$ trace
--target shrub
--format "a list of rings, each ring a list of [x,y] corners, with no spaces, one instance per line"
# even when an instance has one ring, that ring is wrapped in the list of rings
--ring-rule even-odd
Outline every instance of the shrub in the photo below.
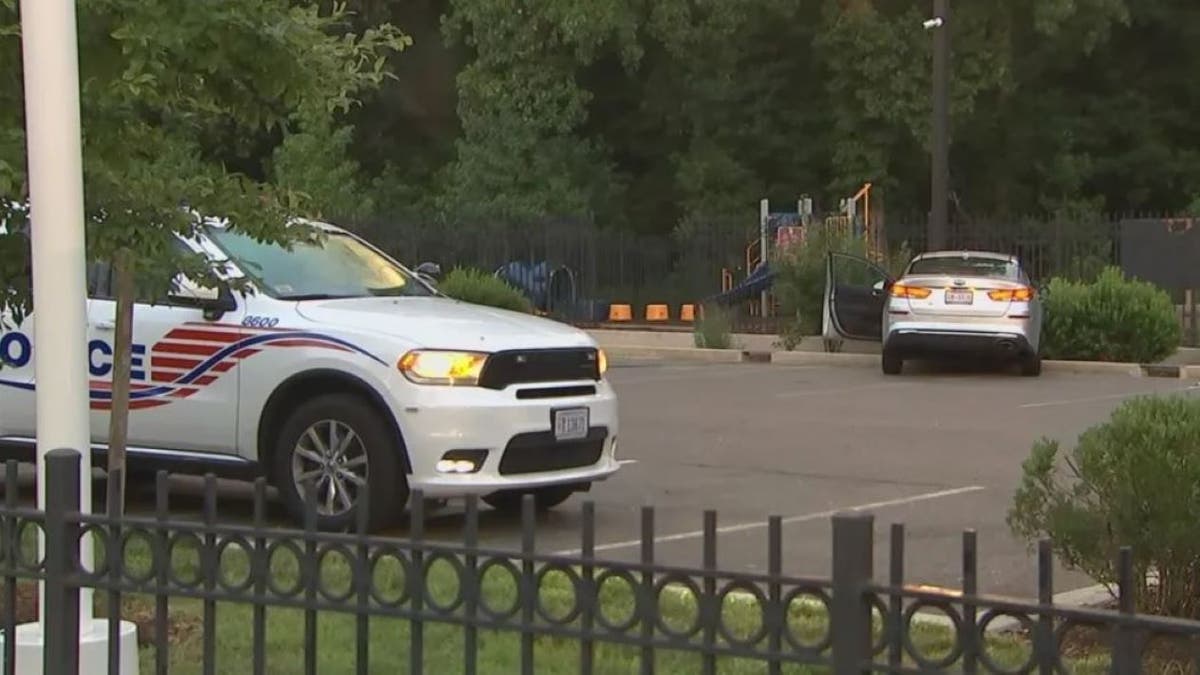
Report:
[[[802,344],[805,336],[804,325],[797,319],[792,319],[784,323],[779,332],[779,338],[773,345],[786,351],[793,351]]]
[[[470,303],[526,313],[532,313],[532,305],[529,299],[513,286],[491,274],[475,269],[455,268],[438,284],[439,290],[449,297]]]
[[[1200,506],[1200,400],[1182,396],[1144,397],[1128,401],[1116,410],[1108,422],[1085,430],[1066,462],[1068,476],[1075,480],[1066,485],[1055,465],[1061,449],[1056,441],[1044,439],[1035,444],[1023,467],[1023,476],[1007,519],[1014,533],[1029,540],[1048,538],[1063,563],[1084,572],[1103,584],[1116,582],[1116,560],[1121,546],[1131,546],[1140,609],[1156,613],[1200,619],[1200,540],[1195,529]],[[1156,572],[1159,581],[1152,587],[1144,582],[1148,571]]]
[[[777,271],[775,286],[782,314],[795,319],[787,323],[787,335],[780,336],[787,342],[795,342],[800,336],[820,334],[821,328],[822,305],[825,286],[826,256],[830,251],[867,258],[867,241],[848,230],[816,224],[809,227],[805,242],[777,257],[772,263]],[[889,256],[882,266],[895,276],[900,273],[911,257],[910,250],[905,243],[897,252]]]
[[[1180,343],[1182,329],[1169,294],[1149,283],[1125,278],[1119,268],[1107,267],[1091,282],[1075,282],[1060,278],[1052,279],[1044,295],[1045,324],[1043,328],[1044,356],[1053,359],[1113,361],[1147,363],[1157,362],[1173,353]]]
[[[776,258],[773,263],[777,271],[775,287],[779,300],[781,312],[784,316],[795,317],[795,322],[791,326],[792,334],[813,335],[820,333],[822,305],[825,281],[825,264],[827,252],[833,251],[866,257],[865,241],[840,228],[813,225],[808,228],[805,242]]]
[[[694,326],[694,343],[696,347],[710,349],[728,349],[732,347],[732,321],[727,311],[715,305],[705,305],[696,320]]]

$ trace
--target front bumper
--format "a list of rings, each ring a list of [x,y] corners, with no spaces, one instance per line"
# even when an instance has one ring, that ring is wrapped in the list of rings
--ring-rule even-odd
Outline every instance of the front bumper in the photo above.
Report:
[[[526,399],[517,397],[518,386],[499,391],[471,388],[423,387],[418,400],[398,410],[398,416],[411,463],[410,489],[421,490],[425,496],[443,498],[564,484],[584,484],[606,479],[619,469],[616,454],[619,425],[616,395],[607,382],[554,383],[553,387],[595,387],[595,394]],[[552,422],[554,409],[587,408],[589,416],[589,431],[586,439],[556,442]],[[438,464],[447,454],[465,451],[483,454],[482,465],[474,473],[455,473],[438,470]]]

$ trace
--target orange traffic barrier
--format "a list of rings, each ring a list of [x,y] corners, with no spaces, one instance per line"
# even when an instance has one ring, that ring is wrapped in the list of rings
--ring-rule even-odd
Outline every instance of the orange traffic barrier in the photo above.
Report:
[[[662,322],[669,320],[669,310],[667,305],[663,304],[651,304],[646,306],[645,315],[647,321],[654,322]]]
[[[680,317],[681,321],[686,322],[690,322],[694,321],[695,315],[695,306],[692,304],[685,304],[681,306]]]
[[[630,305],[626,304],[610,304],[609,321],[616,322],[627,322],[632,320],[632,310]]]

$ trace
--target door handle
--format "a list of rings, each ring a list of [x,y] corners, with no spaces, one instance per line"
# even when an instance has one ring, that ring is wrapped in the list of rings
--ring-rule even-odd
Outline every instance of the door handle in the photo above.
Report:
[[[93,322],[93,324],[97,330],[107,331],[111,331],[115,329],[115,321],[111,320],[101,320]]]

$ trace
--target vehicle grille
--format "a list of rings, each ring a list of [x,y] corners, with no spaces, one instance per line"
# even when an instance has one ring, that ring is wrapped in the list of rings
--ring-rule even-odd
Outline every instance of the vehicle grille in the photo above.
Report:
[[[598,352],[594,349],[550,349],[546,350],[528,350],[497,352],[490,357],[480,377],[480,386],[493,389],[502,389],[514,384],[520,384],[600,379]]]
[[[500,475],[524,474],[554,471],[589,466],[597,463],[600,459],[607,436],[607,428],[597,427],[591,430],[588,438],[576,441],[556,442],[552,432],[541,432],[522,434],[513,437],[505,448],[499,466]]]

